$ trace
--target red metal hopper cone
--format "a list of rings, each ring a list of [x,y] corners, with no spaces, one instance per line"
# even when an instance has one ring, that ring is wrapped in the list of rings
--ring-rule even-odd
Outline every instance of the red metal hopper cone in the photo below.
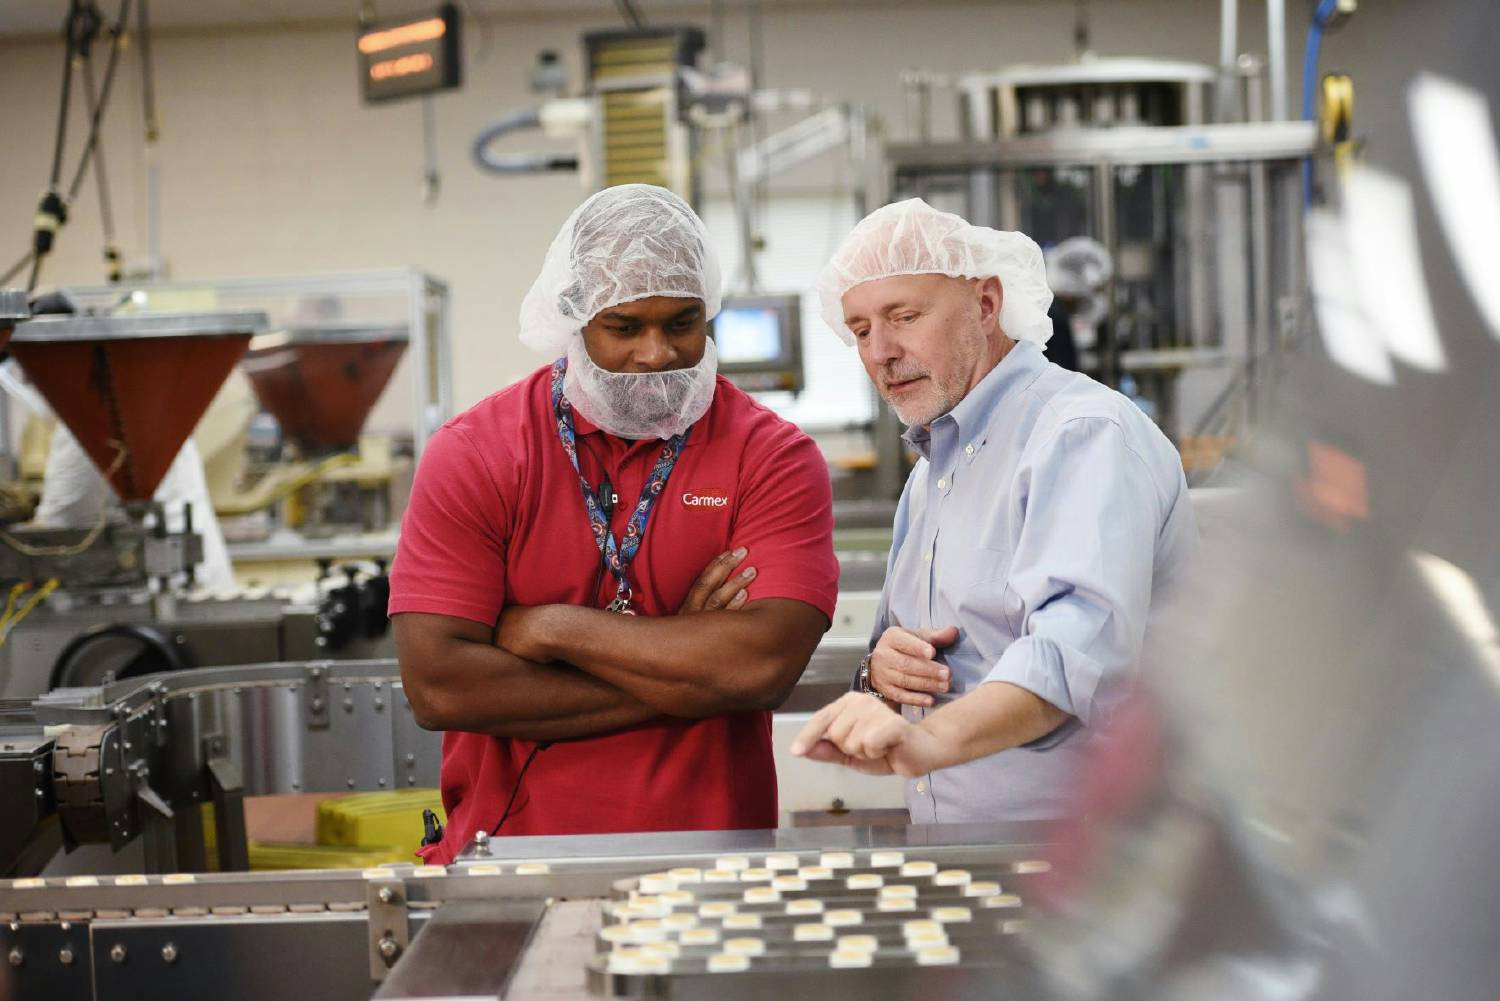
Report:
[[[19,327],[10,349],[37,388],[126,504],[149,500],[176,455],[249,342],[252,333],[266,324],[263,313],[41,317]]]
[[[294,328],[283,337],[270,334],[271,345],[253,347],[241,363],[263,407],[278,419],[285,437],[296,443],[305,456],[353,448],[373,406],[378,400],[408,345],[404,330],[342,327]]]

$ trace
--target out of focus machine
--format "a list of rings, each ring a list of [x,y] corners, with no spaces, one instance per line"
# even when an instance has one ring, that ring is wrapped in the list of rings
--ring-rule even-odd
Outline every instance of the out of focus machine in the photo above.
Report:
[[[0,634],[0,698],[25,701],[44,692],[211,665],[388,655],[385,572],[415,453],[450,411],[444,286],[426,275],[397,271],[301,278],[65,290],[62,298],[78,312],[22,320],[9,346],[28,381],[106,479],[124,507],[101,509],[97,523],[81,528],[10,527],[0,547],[0,575],[11,589]],[[211,498],[224,525],[260,531],[231,549],[242,584],[229,588],[200,586],[191,569],[204,558],[199,527],[152,496],[195,426]],[[373,436],[362,434],[366,417],[403,366],[409,374],[410,429]],[[255,546],[276,562],[257,564]]]
[[[208,303],[264,311],[268,326],[256,336],[197,429],[208,482],[241,582],[248,584],[302,583],[319,575],[315,561],[388,560],[394,549],[395,527],[404,508],[414,464],[428,437],[453,411],[447,285],[435,277],[407,269],[68,289],[68,294],[86,307],[105,308],[123,297],[132,302]]]
[[[1284,57],[1273,45],[1269,100],[1265,96],[1267,65],[1256,57],[1237,57],[1232,26],[1226,30],[1221,65],[1081,55],[1076,61],[953,76],[915,72],[906,75],[915,136],[885,149],[893,198],[918,196],[976,223],[1027,232],[1049,253],[1049,277],[1058,295],[1056,325],[1065,325],[1077,345],[1081,369],[1135,397],[1183,450],[1191,468],[1201,445],[1213,445],[1208,465],[1252,414],[1265,377],[1294,327],[1302,280],[1300,170],[1317,143],[1314,122],[1283,120]],[[929,115],[934,91],[949,91],[957,102],[959,136],[947,139],[932,136]]]

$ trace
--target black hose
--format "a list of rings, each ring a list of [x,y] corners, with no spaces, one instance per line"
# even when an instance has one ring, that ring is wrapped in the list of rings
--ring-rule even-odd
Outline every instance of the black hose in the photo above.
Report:
[[[4,286],[25,268],[30,262],[33,255],[32,251],[28,250],[25,254],[0,276],[0,286]]]
[[[111,31],[111,43],[98,103],[91,117],[89,133],[82,156],[68,189],[68,199],[72,202],[81,187],[84,176],[97,146],[103,117],[109,101],[120,51],[122,47],[120,39],[130,14],[132,0],[122,0],[114,27]]]
[[[34,231],[27,290],[33,292],[39,282],[43,262],[52,249],[57,234],[67,220],[67,207],[76,197],[98,146],[101,123],[111,92],[124,30],[130,14],[132,0],[121,0],[118,16],[111,31],[111,43],[102,86],[97,102],[92,101],[89,129],[84,149],[65,196],[57,190],[61,176],[71,90],[72,65],[76,57],[87,58],[101,19],[92,3],[71,0],[65,31],[65,64],[53,159],[48,185],[38,209],[38,225]]]
[[[107,267],[107,278],[110,283],[119,282],[121,275],[119,253],[115,238],[115,231],[104,149],[100,145],[95,151],[96,167],[94,171],[101,216],[101,227],[104,243],[103,254]],[[82,68],[84,90],[88,108],[91,114],[97,110],[99,100],[95,85],[92,58],[84,58]]]
[[[156,112],[153,63],[151,55],[151,33],[149,27],[148,0],[139,0],[138,13],[138,39],[141,62],[143,113],[145,128],[145,138],[148,143],[155,143],[158,139],[158,122]]]
[[[645,27],[645,23],[634,3],[633,0],[616,0],[617,7],[631,28],[639,30]]]
[[[81,655],[90,646],[104,639],[123,638],[138,641],[143,648],[142,653],[155,653],[167,671],[180,671],[188,667],[175,645],[159,630],[152,626],[138,623],[112,623],[91,628],[76,636],[62,649],[55,661],[49,674],[48,690],[74,686],[77,681],[77,663]],[[115,680],[150,673],[135,668],[139,661],[138,656]]]
[[[72,66],[75,53],[75,25],[84,12],[80,0],[70,0],[69,10],[65,20],[64,29],[65,48],[61,91],[51,167],[49,174],[49,187],[55,190],[61,175],[71,93]]]

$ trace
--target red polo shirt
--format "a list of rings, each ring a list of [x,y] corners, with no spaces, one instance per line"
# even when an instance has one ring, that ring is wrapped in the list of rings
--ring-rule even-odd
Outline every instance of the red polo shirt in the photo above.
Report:
[[[565,603],[603,608],[614,596],[613,579],[601,571],[578,480],[554,429],[549,366],[487,398],[437,431],[422,455],[392,568],[389,613],[437,613],[494,625],[503,606]],[[708,413],[695,425],[649,521],[646,538],[632,565],[633,605],[641,615],[672,615],[710,559],[742,545],[758,572],[748,599],[789,598],[804,601],[832,618],[839,574],[832,546],[831,492],[826,462],[811,439],[720,377]],[[778,824],[769,712],[749,712],[698,720],[665,717],[592,738],[554,743],[537,754],[527,772],[502,836],[672,830],[768,828]],[[423,851],[430,861],[446,863],[478,829],[493,829],[534,742],[450,731],[444,735],[441,783],[449,823],[443,844]],[[619,539],[658,455],[659,441],[629,442],[600,431],[574,410],[580,466],[596,490],[606,472],[618,496],[611,527]]]

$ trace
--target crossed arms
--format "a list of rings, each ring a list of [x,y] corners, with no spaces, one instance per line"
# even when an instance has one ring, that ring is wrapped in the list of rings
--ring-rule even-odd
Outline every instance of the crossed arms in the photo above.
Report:
[[[548,741],[594,736],[664,715],[693,718],[772,708],[784,700],[806,665],[829,621],[820,610],[794,599],[745,600],[746,574],[730,574],[745,556],[739,551],[718,556],[701,575],[676,615],[660,617],[627,616],[568,604],[505,608],[496,627],[456,617],[424,613],[401,613],[392,620],[405,689],[418,723],[428,729],[468,731],[525,740]]]

